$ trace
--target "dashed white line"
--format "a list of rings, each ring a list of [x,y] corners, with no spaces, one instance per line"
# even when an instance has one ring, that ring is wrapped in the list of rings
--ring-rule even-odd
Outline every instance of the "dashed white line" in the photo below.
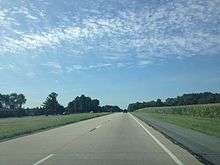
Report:
[[[96,126],[96,127],[91,129],[91,130],[88,131],[91,132],[92,132],[97,129],[101,127],[101,125],[100,125]]]
[[[56,154],[51,154],[46,157],[33,164],[34,165],[38,165],[49,159],[51,157],[55,155]]]
[[[101,127],[101,125],[99,125],[95,128],[97,129]]]
[[[144,132],[147,132],[159,146],[170,156],[177,165],[184,165],[174,154],[161,143],[155,136],[150,133],[150,131],[149,131],[136,119],[133,115],[129,113],[134,120],[146,131]]]

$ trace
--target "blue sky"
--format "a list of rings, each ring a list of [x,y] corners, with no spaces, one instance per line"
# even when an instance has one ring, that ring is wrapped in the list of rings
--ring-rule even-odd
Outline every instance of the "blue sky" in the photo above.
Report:
[[[115,104],[125,108],[128,103],[153,99],[171,97],[185,93],[209,91],[214,92],[220,92],[220,0],[214,0],[107,0],[61,0],[0,0],[0,93],[16,92],[25,94],[28,100],[26,106],[40,106],[49,93],[55,90],[59,95],[59,101],[65,105],[78,95],[84,94],[101,100],[101,104]]]

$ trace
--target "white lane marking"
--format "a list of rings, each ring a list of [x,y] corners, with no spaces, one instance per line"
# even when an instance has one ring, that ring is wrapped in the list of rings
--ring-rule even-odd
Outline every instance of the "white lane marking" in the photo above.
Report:
[[[95,128],[97,129],[101,127],[101,125],[99,125]]]
[[[91,132],[101,127],[101,125],[100,125],[96,126],[96,127],[91,129],[91,130],[88,131]]]
[[[177,165],[184,165],[173,153],[162,144],[159,140],[146,129],[133,115],[129,113],[134,120],[148,133],[159,146],[172,158]]]
[[[51,157],[55,155],[56,154],[51,154],[46,157],[33,164],[34,165],[38,165],[49,159]]]

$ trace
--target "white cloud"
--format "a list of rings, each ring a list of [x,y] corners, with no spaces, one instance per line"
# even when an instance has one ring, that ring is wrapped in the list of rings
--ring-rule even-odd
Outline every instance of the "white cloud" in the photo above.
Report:
[[[59,74],[63,72],[63,68],[61,64],[59,62],[55,62],[49,61],[51,62],[48,62],[40,65],[45,66],[48,68],[49,68],[50,72],[55,74]]]
[[[88,68],[93,69],[100,69],[107,68],[113,65],[109,63],[100,63],[102,64],[89,65]]]
[[[82,65],[76,64],[78,65],[73,65],[66,67],[66,71],[69,73],[74,71],[78,71],[93,70],[103,70],[108,68],[113,67],[113,64],[109,63],[96,63],[98,64],[90,65]]]
[[[139,66],[143,66],[148,65],[152,63],[151,61],[143,60],[141,61],[139,61],[138,64]]]
[[[1,29],[0,34],[1,36],[1,32],[4,32],[4,30],[11,30],[10,27],[11,29],[11,25],[16,23],[15,19],[9,16],[9,11],[7,9],[1,8],[1,5],[0,8],[0,31]]]
[[[42,64],[48,66],[49,66],[56,69],[62,69],[62,66],[57,62],[47,62],[46,64]]]
[[[26,19],[27,18],[34,20],[38,20],[39,18],[35,16],[28,14],[30,15],[26,15]]]
[[[37,74],[31,71],[29,72],[27,72],[26,75],[28,78],[34,78],[36,75]]]
[[[126,67],[125,63],[128,62],[130,57],[137,61],[137,65],[148,65],[151,61],[172,58],[183,58],[198,55],[204,55],[203,51],[216,47],[220,45],[219,27],[220,3],[216,0],[187,0],[185,1],[177,1],[169,2],[156,8],[152,8],[148,5],[144,5],[138,10],[131,10],[134,8],[126,8],[113,16],[107,12],[105,13],[101,10],[83,8],[81,11],[92,14],[86,16],[74,15],[69,10],[63,13],[59,13],[55,11],[51,14],[59,16],[63,22],[61,21],[58,26],[50,26],[48,18],[45,13],[47,12],[42,9],[37,10],[32,4],[31,10],[26,7],[21,8],[14,7],[12,12],[23,15],[30,20],[28,20],[30,24],[35,20],[39,19],[38,16],[42,18],[46,23],[36,30],[24,32],[18,29],[9,29],[10,33],[13,31],[14,36],[7,34],[7,30],[12,22],[19,21],[9,16],[10,10],[0,10],[0,24],[6,32],[6,35],[0,32],[0,54],[21,54],[26,51],[33,50],[41,51],[59,49],[69,57],[73,54],[88,55],[94,52],[103,60],[100,64],[95,64],[86,66],[76,65],[66,68],[68,72],[75,70],[100,69],[112,67],[113,63],[105,61],[110,60],[118,63],[118,67]],[[50,64],[48,66],[61,70],[58,65]],[[121,64],[119,62],[123,60],[128,60]],[[67,49],[66,45],[71,45]]]
[[[20,71],[20,67],[12,63],[7,64],[1,65],[0,66],[0,70],[6,70],[14,72]]]
[[[6,15],[5,12],[0,10],[0,23],[2,23],[6,18],[5,19]]]
[[[85,68],[81,65],[71,65],[73,66],[66,67],[66,69],[68,73],[71,72],[75,71],[76,70],[85,70]]]
[[[121,68],[128,66],[127,65],[123,63],[120,62],[115,65],[119,68]]]

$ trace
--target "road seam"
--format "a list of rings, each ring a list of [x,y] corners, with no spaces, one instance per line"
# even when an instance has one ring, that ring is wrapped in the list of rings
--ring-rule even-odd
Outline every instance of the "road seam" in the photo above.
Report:
[[[149,130],[146,130],[148,129],[144,127],[131,113],[129,113],[132,118],[146,131],[144,132],[147,132],[158,145],[170,156],[177,165],[184,165],[173,153],[160,142],[155,136],[151,134]]]
[[[42,163],[50,158],[56,154],[51,154],[46,157],[33,164],[34,165],[38,165]]]

